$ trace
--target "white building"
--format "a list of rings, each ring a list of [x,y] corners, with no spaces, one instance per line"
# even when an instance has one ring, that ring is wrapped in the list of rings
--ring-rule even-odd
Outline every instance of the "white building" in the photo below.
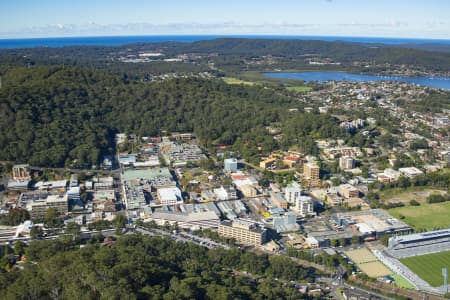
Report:
[[[423,174],[423,172],[417,168],[415,167],[408,167],[406,168],[399,168],[399,172],[403,175],[409,178],[413,178],[419,175]]]
[[[302,217],[305,217],[310,215],[314,215],[313,206],[313,202],[311,197],[307,196],[298,196],[300,197],[296,198],[294,210],[299,213]]]
[[[171,205],[182,204],[183,202],[181,191],[178,187],[168,187],[164,188],[159,188],[157,191],[157,195],[161,205]]]
[[[238,169],[238,162],[236,158],[229,158],[224,160],[224,170],[227,172],[236,172]]]
[[[302,189],[299,183],[295,182],[293,182],[286,186],[285,191],[285,198],[290,204],[294,204],[296,201],[301,195]]]
[[[343,156],[339,158],[339,168],[343,170],[353,169],[355,166],[355,161],[352,157],[348,156]]]

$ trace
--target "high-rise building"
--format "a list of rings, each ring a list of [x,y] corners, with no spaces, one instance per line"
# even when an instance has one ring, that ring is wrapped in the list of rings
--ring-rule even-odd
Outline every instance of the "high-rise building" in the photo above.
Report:
[[[297,198],[301,196],[302,188],[300,184],[296,182],[292,182],[286,186],[285,191],[285,198],[288,203],[294,204]]]
[[[300,196],[296,199],[295,203],[294,210],[298,212],[302,217],[305,217],[310,215],[314,215],[313,206],[313,202],[311,197],[307,196]]]
[[[229,158],[224,160],[224,170],[227,172],[236,172],[238,169],[238,162],[236,158]]]
[[[313,163],[307,163],[305,164],[304,165],[304,173],[303,171],[304,176],[311,180],[319,180],[320,176],[320,167]]]
[[[339,168],[343,170],[349,169],[353,169],[355,166],[355,161],[352,157],[348,156],[343,156],[339,158]]]

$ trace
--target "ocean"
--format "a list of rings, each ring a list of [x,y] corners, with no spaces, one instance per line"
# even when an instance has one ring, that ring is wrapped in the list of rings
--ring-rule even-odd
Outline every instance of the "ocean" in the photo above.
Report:
[[[7,39],[0,39],[0,48],[6,48],[10,49],[15,48],[52,47],[77,46],[117,46],[135,43],[152,42],[164,42],[168,41],[183,42],[192,42],[196,41],[230,37],[235,38],[260,38],[264,39],[307,40],[340,41],[362,43],[373,43],[393,45],[406,44],[431,44],[450,45],[450,40],[434,39],[393,38],[371,37],[352,37],[330,36],[307,36],[285,35],[150,35],[148,36],[109,36],[87,37],[63,37],[41,38]]]

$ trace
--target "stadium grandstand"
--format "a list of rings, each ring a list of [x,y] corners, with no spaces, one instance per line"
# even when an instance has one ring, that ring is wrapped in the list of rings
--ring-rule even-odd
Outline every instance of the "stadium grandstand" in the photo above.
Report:
[[[450,227],[449,229],[432,231],[422,233],[418,233],[400,236],[394,236],[389,239],[387,251],[394,257],[398,259],[403,258],[420,255],[445,251],[450,251]]]

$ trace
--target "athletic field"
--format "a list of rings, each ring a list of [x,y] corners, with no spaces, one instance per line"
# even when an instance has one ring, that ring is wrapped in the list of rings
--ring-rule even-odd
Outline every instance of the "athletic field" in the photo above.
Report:
[[[395,217],[403,221],[415,229],[423,229],[429,231],[438,228],[446,228],[450,227],[450,202],[442,202],[444,203],[427,204],[423,204],[420,206],[408,206],[391,209],[388,212]]]
[[[437,287],[443,285],[442,268],[446,268],[450,271],[450,251],[445,251],[447,252],[443,252],[412,257],[405,258],[399,260],[406,266],[424,280],[428,282],[432,286]]]
[[[366,248],[348,251],[347,250],[346,254],[360,269],[370,277],[376,278],[393,274],[394,273],[390,270],[383,264],[379,261],[375,255]]]

